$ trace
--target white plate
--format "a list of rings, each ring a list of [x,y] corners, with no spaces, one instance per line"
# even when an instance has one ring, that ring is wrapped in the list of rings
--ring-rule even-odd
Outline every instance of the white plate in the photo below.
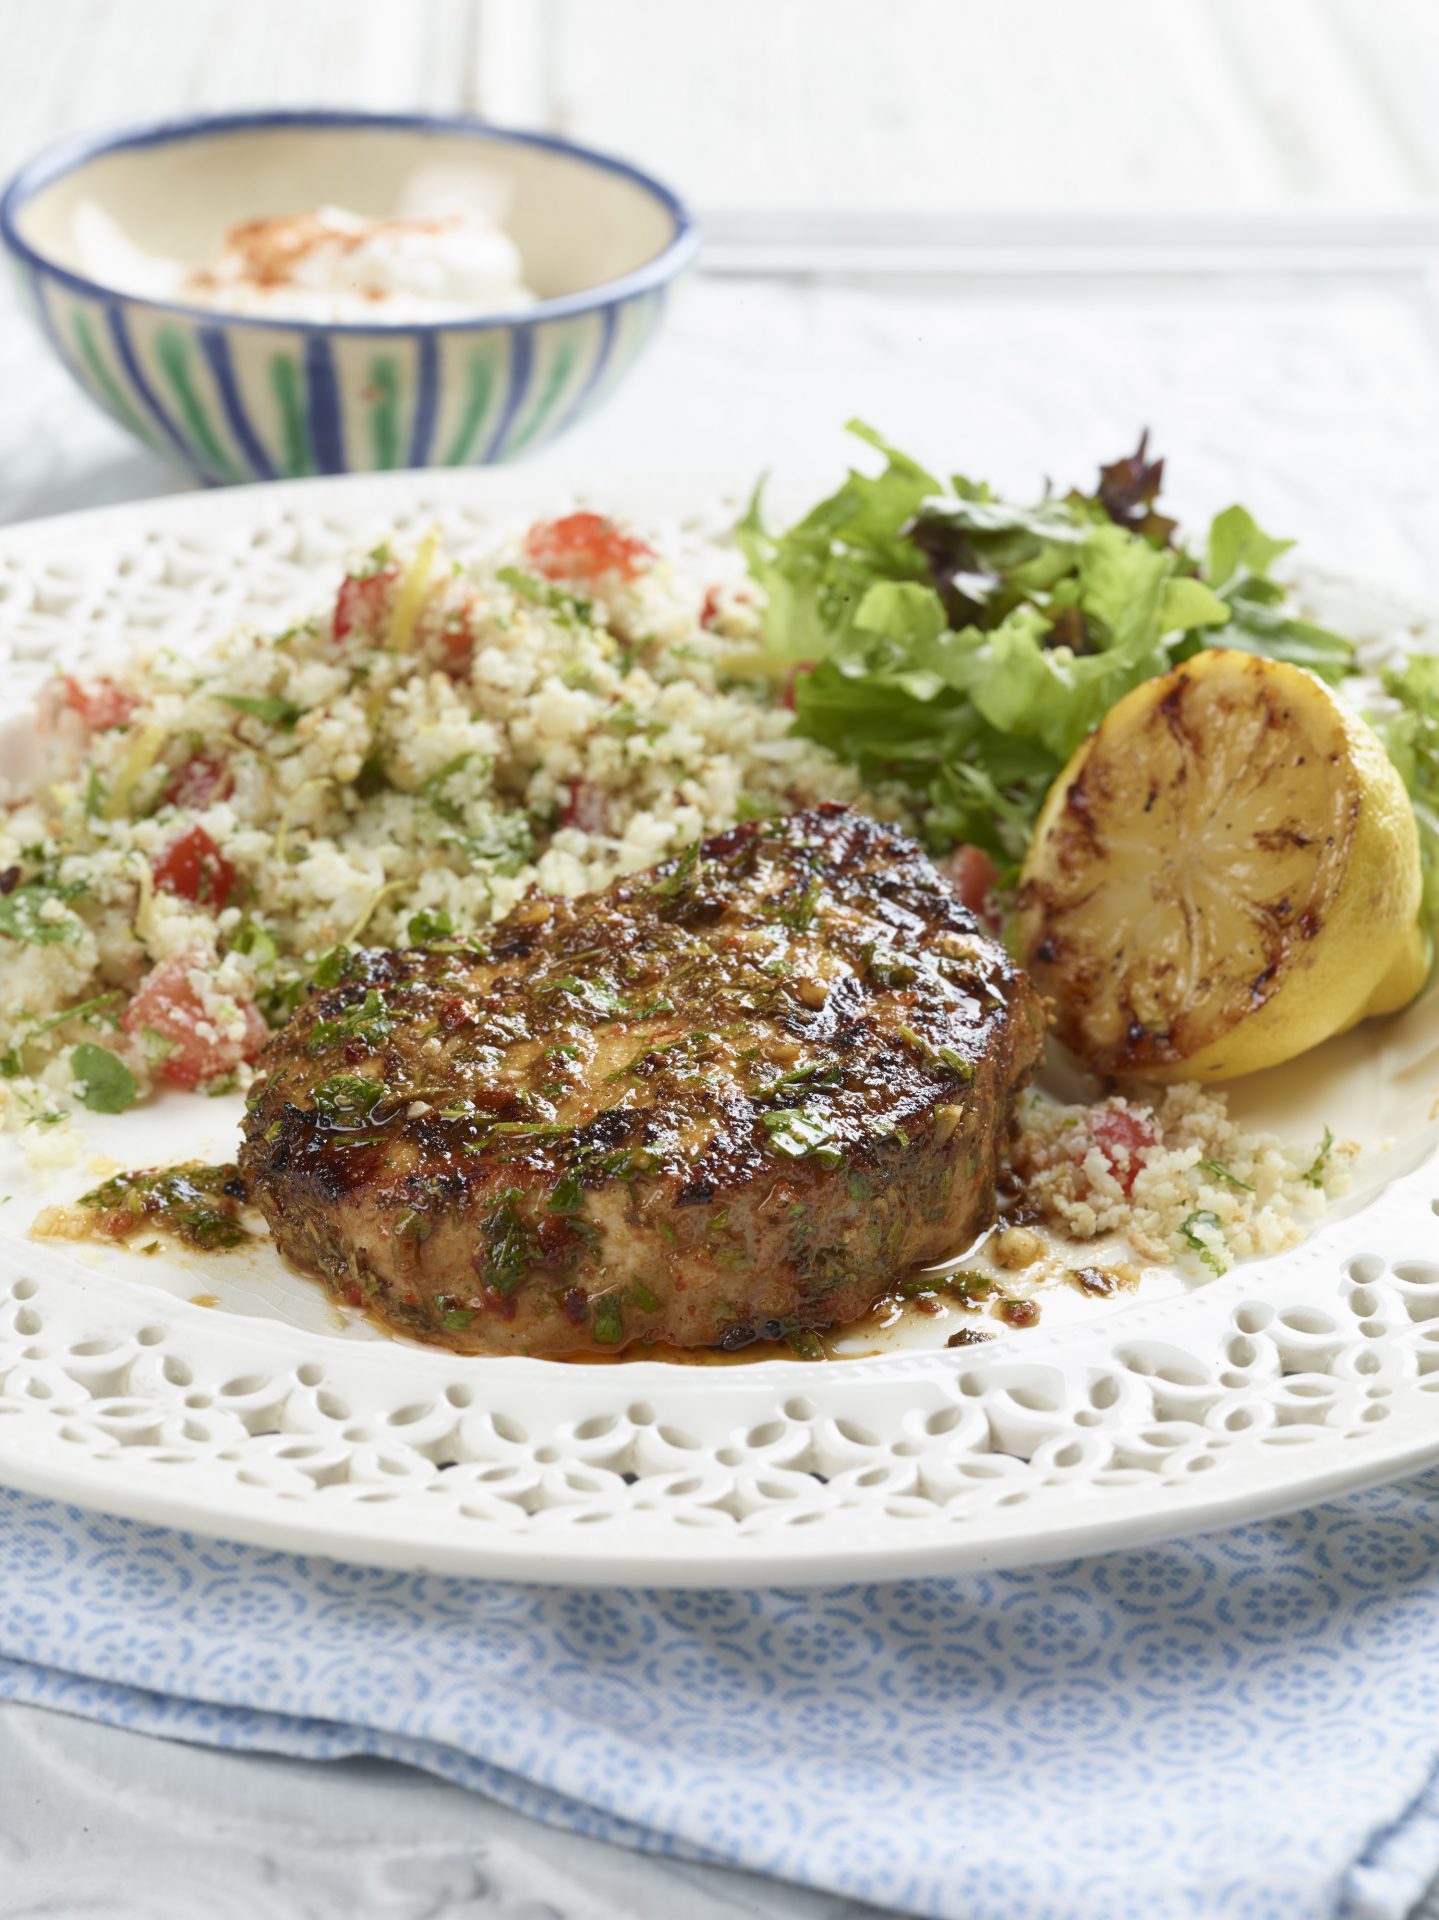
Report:
[[[25,1238],[35,1208],[89,1184],[83,1167],[42,1186],[11,1144],[0,1167],[0,1283],[0,1481],[100,1509],[238,1539],[369,1562],[525,1579],[694,1585],[875,1579],[1065,1557],[1255,1517],[1416,1468],[1439,1456],[1439,1184],[1432,1158],[1439,1104],[1439,1002],[1433,1001],[1236,1090],[1235,1108],[1256,1123],[1312,1140],[1325,1121],[1367,1146],[1353,1193],[1300,1248],[1200,1287],[1157,1273],[1120,1304],[1052,1295],[1042,1325],[973,1349],[935,1350],[923,1328],[876,1357],[698,1367],[643,1361],[588,1365],[457,1357],[377,1334],[263,1252],[224,1259],[79,1250]],[[0,533],[0,642],[10,715],[21,717],[44,674],[158,635],[195,643],[242,618],[281,622],[333,584],[339,561],[387,531],[440,523],[457,553],[485,545],[496,523],[556,510],[580,496],[551,477],[500,472],[284,484],[80,515]],[[232,1153],[236,1105],[176,1097],[92,1128],[96,1151],[132,1165]],[[1308,580],[1318,611],[1384,647],[1439,646],[1439,630],[1375,595]],[[641,497],[608,485],[596,503],[664,524],[687,497],[713,525],[715,490],[649,484]],[[24,719],[0,743],[7,771],[24,762]]]

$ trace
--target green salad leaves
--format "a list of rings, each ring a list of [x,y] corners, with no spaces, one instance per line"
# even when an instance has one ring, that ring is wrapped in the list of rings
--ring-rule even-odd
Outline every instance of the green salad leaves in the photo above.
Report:
[[[1439,656],[1415,654],[1400,668],[1392,668],[1383,675],[1383,687],[1398,708],[1369,716],[1408,789],[1418,826],[1422,881],[1421,924],[1432,932],[1439,924]]]
[[[851,471],[839,489],[783,534],[765,528],[759,491],[737,532],[751,572],[766,591],[765,642],[771,670],[789,677],[798,729],[859,766],[867,778],[907,786],[932,848],[970,841],[1010,868],[1021,856],[1044,794],[1074,749],[1123,693],[1208,646],[1236,647],[1295,662],[1334,682],[1353,669],[1350,642],[1296,615],[1269,569],[1290,543],[1270,537],[1237,505],[1215,517],[1202,555],[1176,544],[1174,524],[1155,509],[1163,462],[1148,460],[1145,439],[1133,456],[1102,469],[1095,492],[1050,495],[1031,507],[1000,501],[984,484],[953,475],[948,486],[859,422],[849,429],[884,457],[878,475]]]

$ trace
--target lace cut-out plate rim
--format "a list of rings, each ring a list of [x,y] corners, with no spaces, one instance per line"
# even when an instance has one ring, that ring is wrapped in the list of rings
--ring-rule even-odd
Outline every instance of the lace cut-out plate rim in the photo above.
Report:
[[[874,1580],[1064,1558],[1259,1517],[1415,1469],[1439,1456],[1439,1176],[1431,1157],[1392,1181],[1363,1211],[1333,1218],[1300,1247],[1178,1298],[1141,1300],[1085,1324],[1030,1331],[983,1348],[904,1353],[822,1367],[796,1362],[695,1370],[650,1362],[601,1367],[467,1360],[395,1343],[362,1343],[204,1308],[21,1240],[0,1243],[0,1481],[85,1506],[209,1534],[369,1563],[543,1581],[714,1586]],[[194,637],[313,598],[337,562],[385,528],[417,530],[436,520],[461,554],[495,526],[584,500],[673,525],[679,500],[699,527],[719,525],[713,485],[572,485],[551,471],[300,482],[102,510],[0,532],[0,653],[20,699],[62,653],[68,666],[165,633]],[[1406,644],[1439,645],[1439,629],[1420,612],[1333,581],[1322,597]]]

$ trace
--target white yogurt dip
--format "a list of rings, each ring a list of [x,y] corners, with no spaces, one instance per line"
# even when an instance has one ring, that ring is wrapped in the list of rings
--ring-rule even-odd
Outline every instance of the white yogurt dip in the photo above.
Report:
[[[525,284],[517,246],[497,224],[477,212],[452,207],[427,214],[371,219],[338,207],[253,219],[231,227],[211,259],[194,269],[137,248],[102,209],[88,203],[76,210],[76,235],[89,272],[126,292],[210,307],[223,312],[328,323],[365,321],[404,323],[469,317],[527,306],[537,297]]]

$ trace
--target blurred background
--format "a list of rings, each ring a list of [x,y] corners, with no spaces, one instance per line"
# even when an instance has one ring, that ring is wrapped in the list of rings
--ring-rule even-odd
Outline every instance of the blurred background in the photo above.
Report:
[[[1320,559],[1419,593],[1439,584],[1439,8],[1425,0],[1015,0],[888,0],[725,0],[247,0],[0,0],[6,85],[0,159],[6,171],[55,135],[173,110],[282,103],[473,111],[503,122],[550,128],[630,156],[676,186],[699,214],[708,240],[700,270],[677,289],[660,343],[610,408],[539,459],[600,485],[606,466],[745,481],[765,466],[832,474],[844,419],[857,412],[929,460],[1033,492],[1047,475],[1064,484],[1130,447],[1144,424],[1168,459],[1171,498],[1192,517],[1238,496]],[[182,484],[72,393],[10,300],[0,310],[0,517],[8,519],[166,490]]]

